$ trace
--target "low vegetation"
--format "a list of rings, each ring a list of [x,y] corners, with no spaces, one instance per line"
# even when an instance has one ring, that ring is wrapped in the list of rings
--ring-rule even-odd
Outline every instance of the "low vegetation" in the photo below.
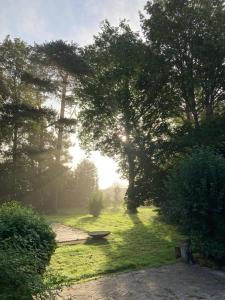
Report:
[[[225,260],[225,206],[225,158],[209,148],[197,148],[192,153],[178,163],[172,171],[166,182],[165,200],[162,205],[162,213],[169,222],[178,226],[179,230],[190,237],[192,244],[194,250],[200,253],[207,258],[213,258],[217,260]]]
[[[48,299],[53,296],[52,288],[58,287],[58,283],[62,283],[62,278],[54,275],[50,272],[45,273],[46,268],[49,264],[50,259],[56,247],[55,236],[45,221],[30,209],[22,207],[16,201],[8,204],[4,204],[0,209],[0,294],[0,298],[4,300],[11,299],[11,300],[18,299],[29,300],[33,299],[33,296],[38,296],[39,299]]]
[[[166,225],[159,220],[157,213],[153,208],[140,208],[138,215],[133,215],[125,214],[124,209],[117,212],[105,211],[98,217],[94,217],[90,215],[76,215],[52,216],[47,219],[52,222],[58,222],[88,231],[103,230],[108,230],[112,232],[108,240],[104,242],[87,242],[83,244],[60,246],[56,251],[52,258],[51,267],[62,275],[67,276],[69,280],[76,281],[93,278],[103,274],[141,268],[148,266],[158,266],[164,264],[175,263],[174,247],[181,237],[172,226]]]
[[[96,192],[92,194],[90,199],[89,200],[88,209],[90,214],[94,216],[95,217],[99,216],[103,208],[103,200],[102,193],[100,192]]]

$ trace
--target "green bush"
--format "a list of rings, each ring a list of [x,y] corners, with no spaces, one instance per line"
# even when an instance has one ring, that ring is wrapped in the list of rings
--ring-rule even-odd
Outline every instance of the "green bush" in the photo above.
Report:
[[[31,209],[20,206],[17,202],[11,202],[3,205],[0,209],[0,243],[2,248],[5,245],[12,247],[19,247],[26,252],[32,253],[34,261],[37,265],[37,269],[39,273],[43,273],[50,261],[51,256],[56,248],[55,235],[45,221]]]
[[[53,299],[58,290],[63,284],[64,278],[52,274],[50,271],[46,272],[44,276],[38,272],[38,262],[34,259],[35,255],[32,251],[25,251],[21,247],[8,245],[7,249],[5,244],[3,248],[1,244],[0,251],[0,300],[18,300],[16,299],[24,300],[32,300],[35,295],[39,299]]]
[[[207,148],[199,148],[194,150],[192,154],[180,161],[167,178],[165,185],[165,200],[161,208],[163,213],[167,220],[176,225],[182,232],[190,237],[194,249],[205,256],[217,259],[225,259],[225,159],[214,151]]]
[[[88,207],[89,213],[96,217],[99,216],[103,208],[103,198],[102,193],[98,191],[98,192],[93,193],[91,198],[90,198]]]

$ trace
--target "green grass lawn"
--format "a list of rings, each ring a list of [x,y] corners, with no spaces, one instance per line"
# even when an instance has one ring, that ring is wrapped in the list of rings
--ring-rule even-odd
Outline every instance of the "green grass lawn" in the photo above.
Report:
[[[181,237],[173,227],[160,222],[155,211],[150,208],[140,208],[138,215],[131,215],[125,214],[122,210],[118,212],[104,212],[97,218],[87,215],[74,215],[54,216],[48,217],[50,222],[58,222],[88,231],[101,230],[109,230],[111,233],[109,241],[72,245],[67,245],[58,247],[51,261],[51,267],[56,270],[61,274],[67,276],[69,280],[78,281],[96,277],[103,274],[133,269],[139,269],[148,266],[152,267],[175,262],[174,247],[177,242]]]

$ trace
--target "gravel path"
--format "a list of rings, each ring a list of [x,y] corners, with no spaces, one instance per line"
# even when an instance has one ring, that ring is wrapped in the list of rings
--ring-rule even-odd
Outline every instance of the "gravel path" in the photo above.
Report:
[[[59,223],[52,223],[51,226],[53,230],[56,234],[56,241],[59,243],[75,243],[77,242],[86,240],[88,238],[88,234],[85,232],[81,230],[67,226],[63,225]]]
[[[161,299],[166,300],[184,300],[188,299],[197,300],[202,299],[225,300],[225,273],[201,267],[197,265],[193,266],[190,266],[180,263],[174,265],[162,266],[158,268],[151,268],[139,271],[134,271],[116,275],[106,276],[96,280],[84,283],[76,284],[69,288],[66,288],[58,299],[94,300],[157,300]]]

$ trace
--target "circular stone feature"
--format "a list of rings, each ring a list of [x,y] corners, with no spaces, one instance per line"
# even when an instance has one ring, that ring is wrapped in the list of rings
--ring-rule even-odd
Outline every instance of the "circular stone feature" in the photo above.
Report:
[[[88,232],[89,236],[93,237],[94,238],[103,238],[109,235],[111,233],[108,231],[94,231],[92,232]]]

